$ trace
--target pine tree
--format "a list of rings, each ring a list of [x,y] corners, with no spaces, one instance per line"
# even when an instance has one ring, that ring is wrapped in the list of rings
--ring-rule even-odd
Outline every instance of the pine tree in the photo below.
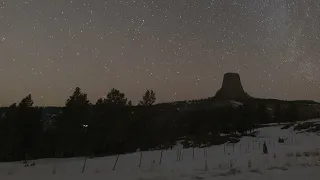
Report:
[[[93,149],[98,153],[102,151],[106,151],[116,153],[123,151],[122,143],[125,141],[127,131],[127,127],[129,123],[128,121],[130,116],[129,111],[131,105],[132,107],[132,102],[127,100],[124,93],[123,93],[118,90],[113,88],[107,95],[106,98],[99,98],[94,109],[94,120],[93,124],[89,129]]]
[[[20,101],[22,102],[20,102],[18,107],[21,108],[31,108],[32,107],[34,102],[33,101],[30,93],[29,95],[25,97],[25,98]]]
[[[152,90],[147,90],[144,95],[142,99],[139,103],[139,105],[146,106],[150,106],[154,104],[156,100],[156,96],[154,91]]]
[[[34,152],[36,149],[36,147],[39,142],[40,134],[42,133],[41,110],[40,108],[34,108],[33,106],[33,102],[32,98],[30,93],[29,95],[22,99],[17,108],[17,115],[15,120],[15,124],[17,132],[16,135],[16,139],[18,139],[19,144],[15,147],[17,153],[18,159],[27,159],[27,157],[35,157]]]
[[[59,145],[61,151],[64,155],[69,157],[77,155],[84,155],[86,145],[82,144],[86,138],[86,132],[87,126],[90,122],[89,123],[91,112],[91,105],[87,97],[87,94],[81,92],[81,90],[78,86],[73,93],[68,99],[60,117],[58,117],[57,122],[57,127],[59,138],[58,136]]]
[[[128,101],[127,98],[126,98],[124,93],[122,93],[118,90],[114,88],[108,93],[106,98],[102,98],[98,99],[97,104],[110,104],[117,105],[126,106]]]
[[[74,92],[73,92],[72,96],[70,96],[66,103],[66,107],[65,105],[66,108],[83,107],[82,106],[86,107],[90,105],[90,103],[87,97],[87,94],[86,93],[82,93],[80,88],[78,87],[76,87]]]

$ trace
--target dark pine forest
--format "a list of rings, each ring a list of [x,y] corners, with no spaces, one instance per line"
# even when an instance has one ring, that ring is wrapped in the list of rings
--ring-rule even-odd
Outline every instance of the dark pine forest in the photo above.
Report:
[[[1,108],[0,131],[0,141],[2,145],[0,149],[0,161],[11,161],[42,158],[59,158],[81,156],[95,157],[134,152],[139,149],[144,151],[158,149],[170,149],[179,141],[185,148],[192,147],[208,146],[237,140],[240,136],[254,136],[257,128],[267,123],[293,122],[314,117],[319,114],[306,115],[302,114],[300,108],[301,103],[273,100],[251,99],[239,103],[213,98],[198,100],[156,104],[156,93],[151,90],[146,91],[138,105],[134,105],[126,98],[125,94],[116,89],[112,89],[105,98],[100,98],[93,104],[87,99],[87,95],[80,88],[76,88],[72,95],[67,100],[63,108],[35,107],[31,95],[29,95],[16,104]],[[55,109],[56,113],[46,113],[51,109]]]

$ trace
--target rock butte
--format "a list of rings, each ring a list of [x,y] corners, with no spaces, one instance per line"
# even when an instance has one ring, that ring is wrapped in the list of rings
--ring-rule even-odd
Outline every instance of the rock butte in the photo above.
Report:
[[[250,99],[251,97],[245,92],[241,83],[240,76],[239,74],[235,73],[225,73],[224,76],[222,86],[220,90],[218,90],[215,96],[216,99],[227,100],[241,100],[239,101]]]

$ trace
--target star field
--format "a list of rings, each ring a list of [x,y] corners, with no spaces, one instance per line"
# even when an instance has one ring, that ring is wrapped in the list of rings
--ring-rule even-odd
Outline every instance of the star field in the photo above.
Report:
[[[127,97],[135,103],[140,100],[146,89],[153,89],[156,93],[158,102],[193,99],[213,96],[221,86],[223,74],[227,72],[239,72],[244,88],[252,96],[264,98],[295,99],[312,99],[320,102],[320,22],[320,2],[311,0],[165,0],[2,0],[0,4],[0,90],[0,105],[7,105],[17,101],[31,92],[36,105],[63,105],[76,86],[80,86],[94,104],[99,97],[104,96],[112,88],[116,88],[125,93]]]

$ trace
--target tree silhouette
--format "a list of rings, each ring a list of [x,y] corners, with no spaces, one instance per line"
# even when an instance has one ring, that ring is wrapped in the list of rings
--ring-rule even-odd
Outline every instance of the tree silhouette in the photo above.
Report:
[[[33,105],[33,101],[30,93],[29,95],[22,99],[17,108],[17,115],[15,119],[16,132],[15,135],[17,140],[18,140],[16,145],[15,146],[15,154],[18,159],[25,159],[33,157],[33,158],[36,157],[35,150],[39,141],[40,134],[42,133],[41,110],[42,109],[32,107]],[[14,104],[11,108],[15,108]]]
[[[213,98],[207,99],[158,104],[154,105],[156,98],[155,92],[151,90],[146,91],[138,106],[134,106],[131,101],[127,100],[125,94],[116,89],[112,89],[105,98],[98,99],[95,105],[90,104],[87,96],[78,86],[67,100],[63,108],[55,107],[52,113],[52,107],[41,108],[35,107],[31,94],[22,99],[18,104],[13,104],[9,107],[0,107],[0,141],[4,145],[0,150],[0,161],[11,161],[24,160],[28,157],[34,158],[67,157],[88,155],[101,156],[123,153],[134,152],[138,149],[149,150],[172,147],[179,140],[183,140],[185,146],[221,144],[251,132],[260,123],[291,121],[297,121],[312,116],[308,110],[301,107],[299,102],[275,101],[258,101],[254,99],[243,102],[238,106],[234,106],[229,103],[216,105]],[[270,118],[266,108],[274,104],[274,119]]]
[[[125,94],[120,92],[119,90],[113,88],[107,95],[107,100],[106,98],[107,103],[113,103],[111,104],[121,105],[125,106],[127,102],[127,98],[125,98]]]
[[[120,92],[120,91],[114,88],[108,93],[106,98],[102,98],[98,99],[97,103],[95,104],[108,104],[119,105],[126,106],[127,105],[127,101],[128,101],[126,97],[125,99],[125,94]]]
[[[118,90],[113,88],[107,95],[107,97],[98,99],[94,108],[94,112],[92,125],[89,126],[89,131],[91,142],[92,151],[99,154],[106,153],[124,152],[123,145],[124,142],[127,137],[127,129],[129,125],[130,113],[129,109],[131,108],[132,102],[127,100],[124,93],[122,93]]]
[[[34,102],[33,101],[30,93],[29,95],[22,99],[20,103],[19,104],[19,108],[31,108],[32,107]]]
[[[89,124],[91,105],[87,98],[87,94],[81,92],[81,90],[78,86],[73,93],[69,98],[66,103],[66,105],[63,109],[61,116],[57,118],[58,141],[60,149],[60,153],[64,156],[69,157],[77,155],[82,155],[86,152],[85,147],[83,143],[86,138],[86,133],[87,125]]]
[[[87,94],[81,92],[81,89],[78,87],[77,86],[75,90],[72,95],[73,96],[70,96],[66,103],[66,108],[79,107],[83,106],[87,106],[91,104],[90,103],[88,99],[87,98]]]
[[[0,159],[3,161],[15,160],[15,149],[16,144],[15,141],[17,138],[18,133],[17,122],[17,115],[18,117],[16,103],[15,103],[11,105],[7,109],[1,112],[0,127],[0,141],[4,144],[0,149]]]
[[[147,90],[144,95],[142,99],[139,103],[139,105],[146,106],[150,106],[154,104],[156,100],[156,96],[154,91],[152,90]]]

